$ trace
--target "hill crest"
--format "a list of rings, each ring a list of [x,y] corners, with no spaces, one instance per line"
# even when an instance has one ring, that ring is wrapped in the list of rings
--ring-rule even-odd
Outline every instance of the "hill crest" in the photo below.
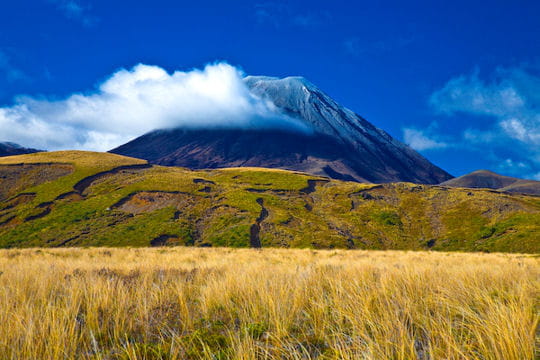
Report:
[[[521,193],[533,195],[540,195],[540,181],[522,179],[501,175],[489,170],[478,170],[467,174],[444,182],[440,185],[452,187],[477,188],[486,188],[504,192],[517,193]]]

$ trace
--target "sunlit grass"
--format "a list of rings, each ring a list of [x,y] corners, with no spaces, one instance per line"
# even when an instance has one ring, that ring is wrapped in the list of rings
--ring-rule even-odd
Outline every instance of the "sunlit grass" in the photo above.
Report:
[[[0,251],[0,358],[9,359],[362,359],[533,359],[539,318],[538,303],[540,271],[538,257],[521,255],[409,252],[277,250],[173,248],[161,249],[46,249],[4,250]]]

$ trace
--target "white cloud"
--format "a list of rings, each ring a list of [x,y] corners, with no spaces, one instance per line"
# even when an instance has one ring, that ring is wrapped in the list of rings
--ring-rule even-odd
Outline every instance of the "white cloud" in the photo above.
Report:
[[[534,165],[521,161],[508,158],[506,159],[499,159],[494,167],[495,171],[512,176],[516,176],[525,179],[540,180],[540,172],[538,172],[538,168],[534,168]]]
[[[517,176],[532,177],[540,168],[540,76],[524,68],[498,68],[489,80],[480,79],[478,72],[457,77],[448,81],[444,87],[432,94],[430,102],[436,112],[454,117],[456,126],[465,125],[466,129],[461,131],[461,137],[451,141],[455,144],[459,143],[461,148],[475,148],[486,153],[492,153],[494,158],[492,159],[493,167]],[[482,130],[469,123],[465,123],[458,118],[461,114],[482,115]],[[513,158],[506,159],[507,155]]]
[[[471,76],[463,76],[450,80],[443,88],[432,95],[430,100],[432,105],[440,112],[450,115],[457,112],[468,112],[478,114],[501,116],[520,108],[524,105],[524,101],[514,88],[507,81],[496,84],[486,84],[479,79],[476,73]]]
[[[419,151],[431,149],[439,149],[444,148],[448,146],[446,143],[439,141],[433,139],[426,135],[424,131],[419,130],[410,128],[406,128],[403,130],[404,134],[404,142],[414,149]]]
[[[435,92],[430,98],[430,102],[434,109],[440,113],[451,115],[462,113],[490,116],[496,121],[492,129],[488,130],[493,141],[499,141],[504,137],[513,139],[529,145],[540,146],[540,77],[529,73],[522,69],[514,68],[512,69],[498,69],[493,80],[489,82],[481,80],[476,72],[469,76],[460,76],[451,80],[441,89]],[[466,139],[472,131],[479,135],[478,130],[470,129],[464,134]],[[492,136],[495,132],[499,136]]]
[[[514,173],[524,169],[529,169],[530,167],[529,165],[521,161],[516,161],[512,159],[508,158],[498,164],[499,169],[508,170],[509,170]]]
[[[540,145],[540,115],[537,115],[530,118],[514,118],[514,117],[506,119],[500,121],[500,125],[503,130],[511,137],[520,141],[536,145]]]
[[[66,149],[109,150],[151,130],[180,127],[268,127],[272,128],[293,127],[301,131],[308,131],[304,124],[279,113],[272,103],[254,96],[244,84],[242,72],[224,62],[206,66],[203,70],[179,71],[170,74],[160,67],[139,64],[130,70],[123,69],[116,72],[93,92],[85,94],[74,94],[63,100],[53,100],[29,97],[18,97],[13,106],[0,108],[1,141],[12,141],[27,146],[51,150]]]

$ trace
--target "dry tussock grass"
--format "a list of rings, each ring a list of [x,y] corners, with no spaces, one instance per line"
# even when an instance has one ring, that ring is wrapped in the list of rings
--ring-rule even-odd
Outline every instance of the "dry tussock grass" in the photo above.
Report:
[[[0,357],[7,359],[387,359],[534,359],[538,321],[539,261],[537,257],[520,255],[411,252],[332,251],[171,248],[167,249],[116,249],[4,250],[0,252]]]

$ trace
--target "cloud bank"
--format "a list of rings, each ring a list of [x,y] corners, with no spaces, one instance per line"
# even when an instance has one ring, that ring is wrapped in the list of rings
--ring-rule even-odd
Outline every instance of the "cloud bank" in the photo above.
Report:
[[[453,134],[439,134],[429,128],[424,131],[407,128],[403,129],[405,140],[410,142],[411,146],[419,150],[447,148],[475,149],[487,156],[488,152],[494,169],[516,175],[532,178],[540,178],[540,77],[530,69],[513,67],[515,68],[499,68],[487,79],[482,79],[477,71],[467,75],[463,75],[450,79],[443,87],[432,94],[429,101],[436,114],[450,118],[454,125]],[[436,140],[442,138],[446,139],[444,143]],[[475,121],[475,117],[481,117],[481,121]],[[466,120],[462,120],[463,115],[467,115]]]
[[[499,69],[491,82],[481,80],[477,73],[467,76],[460,76],[449,81],[446,85],[431,96],[430,103],[438,112],[448,115],[463,113],[468,113],[493,117],[496,121],[491,132],[499,132],[499,136],[506,136],[524,143],[540,146],[540,77],[531,74],[522,69],[515,68],[511,69]]]
[[[160,67],[140,64],[129,70],[123,69],[116,72],[92,92],[84,94],[74,94],[62,100],[30,97],[17,97],[13,106],[0,108],[1,141],[11,141],[27,146],[49,150],[76,149],[104,151],[111,149],[152,130],[183,127],[192,128],[207,127],[272,128],[290,128],[300,131],[310,131],[303,124],[280,113],[272,103],[254,96],[245,85],[242,72],[230,65],[223,63],[207,65],[203,70],[179,71],[170,74]]]

